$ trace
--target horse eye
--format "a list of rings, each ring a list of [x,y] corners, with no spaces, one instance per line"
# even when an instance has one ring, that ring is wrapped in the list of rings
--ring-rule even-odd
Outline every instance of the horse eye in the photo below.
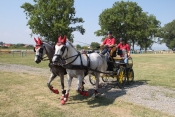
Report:
[[[43,53],[43,48],[40,48],[39,52],[42,53]]]

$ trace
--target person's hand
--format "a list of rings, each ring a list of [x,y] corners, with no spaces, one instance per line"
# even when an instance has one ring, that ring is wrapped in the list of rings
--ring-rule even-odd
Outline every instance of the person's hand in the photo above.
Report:
[[[109,47],[107,46],[109,45],[104,45],[105,48]]]
[[[130,56],[130,54],[128,54],[128,59]]]

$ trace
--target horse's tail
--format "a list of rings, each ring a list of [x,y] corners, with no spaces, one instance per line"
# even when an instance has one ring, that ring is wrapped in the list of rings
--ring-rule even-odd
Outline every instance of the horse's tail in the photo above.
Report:
[[[102,59],[102,64],[101,71],[104,72],[107,70],[108,64],[107,66],[106,56],[105,55],[101,55]]]

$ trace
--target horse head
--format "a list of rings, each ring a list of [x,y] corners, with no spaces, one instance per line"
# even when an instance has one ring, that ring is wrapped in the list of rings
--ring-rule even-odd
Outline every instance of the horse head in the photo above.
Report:
[[[43,58],[43,57],[46,53],[45,48],[44,50],[44,45],[41,39],[39,38],[38,37],[38,41],[35,37],[34,40],[36,42],[36,46],[34,47],[35,57],[35,61],[37,64],[40,63]]]
[[[56,45],[55,46],[55,53],[52,59],[52,61],[55,62],[53,63],[58,62],[58,60],[63,58],[67,55],[68,49],[66,45],[66,36],[62,37],[61,35],[58,39],[58,41]]]

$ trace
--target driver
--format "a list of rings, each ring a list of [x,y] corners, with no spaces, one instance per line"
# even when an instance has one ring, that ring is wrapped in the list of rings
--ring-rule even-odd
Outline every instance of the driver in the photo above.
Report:
[[[101,45],[100,46],[100,47],[104,47],[104,48],[101,53],[103,55],[105,55],[108,51],[109,53],[113,46],[114,48],[116,41],[114,37],[112,36],[112,32],[110,31],[108,31],[107,35],[108,33],[108,37],[106,38],[105,39]],[[108,58],[107,59],[108,61]]]

